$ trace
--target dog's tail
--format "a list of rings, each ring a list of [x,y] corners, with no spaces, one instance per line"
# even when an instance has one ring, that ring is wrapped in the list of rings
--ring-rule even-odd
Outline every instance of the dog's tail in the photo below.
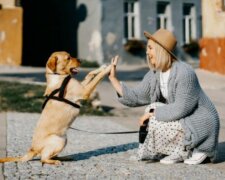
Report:
[[[32,158],[38,154],[34,151],[33,150],[29,150],[28,153],[21,157],[8,157],[2,158],[0,159],[0,163],[11,162],[20,162],[18,161],[24,162],[28,161],[32,159],[34,159]]]
[[[16,162],[20,161],[21,157],[4,157],[6,158],[1,158],[0,161],[0,163],[11,162]]]

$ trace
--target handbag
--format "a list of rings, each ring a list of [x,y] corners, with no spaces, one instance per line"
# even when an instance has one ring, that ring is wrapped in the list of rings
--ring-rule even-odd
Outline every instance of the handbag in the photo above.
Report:
[[[149,119],[146,119],[143,123],[143,124],[144,125],[140,126],[139,133],[139,143],[142,143],[140,144],[144,143],[145,140],[148,133],[148,129],[147,131]],[[154,111],[154,110],[152,107],[149,111],[149,113],[153,113]]]
[[[142,143],[140,144],[144,143],[145,140],[148,133],[147,129],[149,120],[147,120],[149,119],[145,120],[142,126],[140,126],[139,133],[139,143]]]

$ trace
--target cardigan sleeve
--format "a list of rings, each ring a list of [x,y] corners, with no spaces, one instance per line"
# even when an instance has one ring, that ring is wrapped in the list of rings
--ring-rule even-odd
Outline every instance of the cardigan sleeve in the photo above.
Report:
[[[150,103],[150,88],[151,88],[150,84],[152,76],[152,72],[150,70],[144,77],[142,81],[136,86],[132,88],[130,88],[126,85],[123,83],[121,83],[123,96],[119,96],[118,98],[119,102],[127,106],[134,107],[145,105]]]
[[[155,116],[158,121],[167,121],[165,122],[179,120],[189,115],[196,107],[198,103],[199,95],[201,88],[198,81],[197,77],[194,71],[189,69],[188,70],[190,71],[183,71],[181,75],[177,78],[176,82],[175,97],[175,101],[172,103],[164,105],[166,106],[157,107],[155,110]]]

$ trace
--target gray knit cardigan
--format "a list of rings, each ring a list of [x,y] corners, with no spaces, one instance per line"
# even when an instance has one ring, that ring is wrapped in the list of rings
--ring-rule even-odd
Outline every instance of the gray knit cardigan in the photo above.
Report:
[[[215,161],[218,143],[218,138],[220,125],[219,120],[218,114],[214,106],[210,100],[204,92],[200,86],[198,79],[192,67],[184,62],[179,61],[175,61],[172,65],[170,75],[168,81],[168,103],[164,106],[156,108],[155,112],[155,116],[157,120],[166,122],[180,120],[181,124],[185,131],[184,146],[185,144],[186,149],[196,149],[199,151],[204,152],[210,157],[211,161]],[[121,103],[128,106],[133,107],[145,105],[155,102],[159,102],[161,95],[160,91],[159,72],[150,70],[144,77],[142,81],[134,88],[130,88],[123,83],[122,84],[122,88],[123,96],[117,98]]]

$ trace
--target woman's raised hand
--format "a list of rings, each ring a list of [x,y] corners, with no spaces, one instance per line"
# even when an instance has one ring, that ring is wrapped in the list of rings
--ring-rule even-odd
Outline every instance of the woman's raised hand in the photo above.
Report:
[[[113,57],[111,60],[111,66],[112,64],[111,70],[109,75],[109,79],[112,79],[116,77],[116,68],[119,58],[118,54],[117,56]]]
[[[123,96],[122,89],[121,85],[119,81],[116,77],[116,66],[118,62],[119,57],[118,55],[114,57],[113,57],[111,61],[111,70],[109,75],[109,79],[111,83],[119,95],[119,96]]]

